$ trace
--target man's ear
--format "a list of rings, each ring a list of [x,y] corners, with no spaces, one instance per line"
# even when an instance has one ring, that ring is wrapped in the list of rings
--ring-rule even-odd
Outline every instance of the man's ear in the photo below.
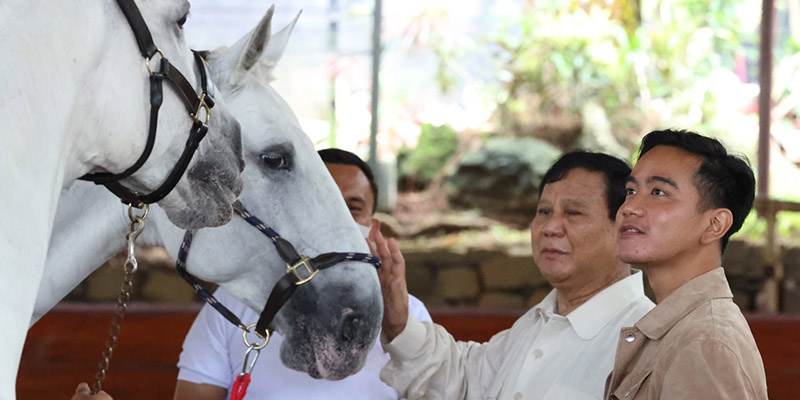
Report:
[[[731,227],[733,222],[733,217],[731,211],[726,208],[719,208],[706,211],[706,219],[709,223],[700,238],[701,244],[706,245],[722,239]]]

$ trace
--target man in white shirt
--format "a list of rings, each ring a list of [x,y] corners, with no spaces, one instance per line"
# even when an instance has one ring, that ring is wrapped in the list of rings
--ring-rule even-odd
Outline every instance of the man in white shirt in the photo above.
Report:
[[[221,400],[226,399],[235,379],[242,371],[246,349],[239,330],[206,303],[199,313],[184,342],[178,365],[179,373],[174,400]],[[261,352],[252,373],[246,399],[338,399],[357,400],[398,399],[395,390],[381,382],[378,375],[381,368],[390,359],[377,343],[368,355],[364,366],[358,373],[339,381],[316,380],[303,373],[286,368],[280,361],[279,351],[283,339],[279,333],[273,332],[268,345]],[[366,237],[372,221],[378,192],[371,169],[355,154],[340,149],[326,149],[318,152],[340,190],[353,217]],[[257,313],[219,288],[214,295],[243,321],[254,321],[259,318]],[[422,302],[406,293],[410,314],[419,320],[431,321],[431,317]]]
[[[486,343],[458,342],[440,326],[427,322],[421,322],[409,314],[404,261],[393,239],[385,240],[378,231],[371,234],[375,250],[384,262],[379,274],[384,297],[383,346],[392,358],[380,373],[381,379],[409,399],[460,399],[567,400],[602,399],[605,381],[613,365],[617,340],[621,328],[633,324],[654,306],[644,294],[641,272],[632,270],[619,260],[615,219],[617,210],[625,198],[624,184],[631,170],[623,161],[599,153],[575,152],[564,155],[545,173],[539,192],[540,200],[531,227],[533,258],[542,274],[554,288],[545,299],[522,316],[510,329],[499,333]]]

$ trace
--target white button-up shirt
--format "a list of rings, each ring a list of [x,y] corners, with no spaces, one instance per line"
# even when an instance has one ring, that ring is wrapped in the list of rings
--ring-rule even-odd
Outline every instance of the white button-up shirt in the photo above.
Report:
[[[602,399],[605,381],[613,366],[617,340],[622,327],[632,325],[655,305],[644,295],[641,271],[615,283],[597,294],[566,316],[556,314],[556,290],[551,291],[545,299],[526,313],[510,329],[498,333],[487,343],[457,342],[441,326],[420,321],[410,316],[406,329],[390,343],[383,343],[385,350],[389,352],[392,360],[381,370],[381,379],[409,399],[443,399],[564,400]]]

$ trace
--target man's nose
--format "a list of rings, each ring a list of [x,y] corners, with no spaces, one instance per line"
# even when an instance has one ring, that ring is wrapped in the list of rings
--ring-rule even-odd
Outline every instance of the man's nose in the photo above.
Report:
[[[640,216],[643,210],[638,200],[636,195],[629,195],[621,206],[618,212],[618,216],[628,217],[633,216]]]
[[[547,220],[543,227],[543,234],[546,236],[554,236],[558,237],[563,236],[565,231],[563,221],[561,217],[553,216]]]

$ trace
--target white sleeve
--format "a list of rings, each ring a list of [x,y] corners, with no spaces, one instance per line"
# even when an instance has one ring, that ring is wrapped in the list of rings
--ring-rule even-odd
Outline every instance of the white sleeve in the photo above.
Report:
[[[178,364],[179,371],[178,379],[200,384],[209,384],[229,389],[232,384],[232,368],[229,349],[229,338],[236,336],[236,327],[229,322],[209,304],[205,304],[197,316],[184,341]],[[236,300],[219,289],[214,295],[237,315]]]
[[[414,296],[409,293],[409,314],[413,316],[420,321],[425,321],[432,322],[432,319],[428,311],[423,302]]]
[[[390,360],[380,372],[380,379],[396,390],[400,396],[411,400],[418,399],[485,399],[486,393],[494,382],[501,366],[509,351],[506,347],[510,331],[506,330],[495,335],[489,342],[483,343],[457,341],[441,326],[428,322],[421,322],[410,315],[405,330],[389,343],[385,343],[385,337],[381,337],[384,350],[390,354]]]

